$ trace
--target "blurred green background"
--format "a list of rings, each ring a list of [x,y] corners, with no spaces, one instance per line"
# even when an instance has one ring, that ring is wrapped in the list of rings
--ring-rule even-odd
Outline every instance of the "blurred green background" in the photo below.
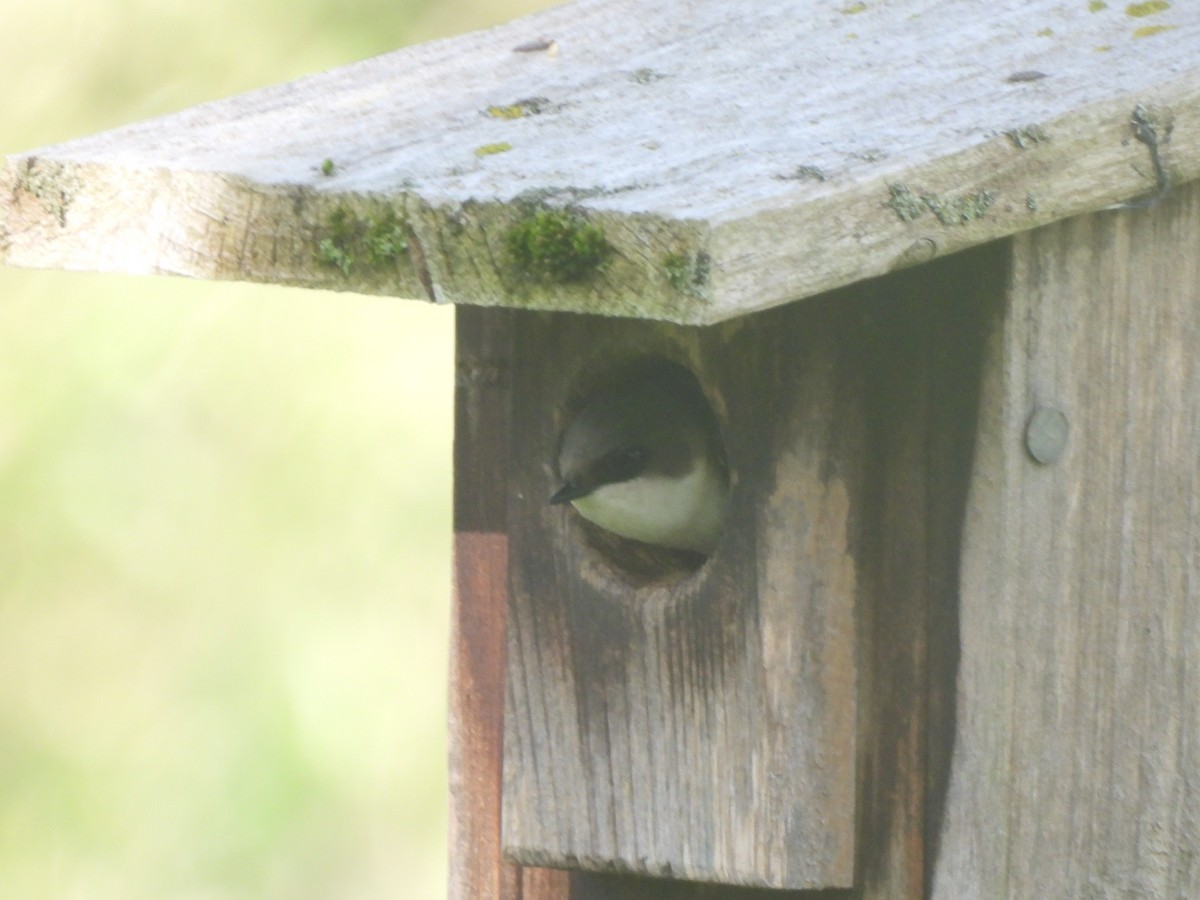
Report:
[[[445,702],[449,590],[452,312],[413,302],[260,286],[0,269],[0,898],[400,898],[445,897]],[[261,0],[257,3],[111,0],[8,1],[0,36],[0,154],[29,149],[338,65],[418,41],[494,24],[550,3],[541,0]]]

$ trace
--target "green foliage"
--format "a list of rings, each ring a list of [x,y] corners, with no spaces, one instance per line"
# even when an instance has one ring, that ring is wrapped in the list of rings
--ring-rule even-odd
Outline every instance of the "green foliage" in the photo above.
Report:
[[[889,185],[889,199],[885,205],[891,208],[902,221],[913,221],[928,212],[932,213],[942,225],[951,226],[964,225],[984,217],[995,200],[995,195],[988,191],[957,195],[915,194],[906,184],[894,183]]]
[[[497,142],[479,146],[474,151],[476,156],[483,157],[507,152],[513,149],[512,144],[508,142]]]
[[[505,246],[513,269],[523,279],[534,282],[564,284],[585,281],[596,273],[612,250],[600,225],[589,222],[580,215],[566,209],[540,209],[513,225],[505,232]]]
[[[663,267],[669,284],[677,293],[693,296],[701,296],[708,282],[710,263],[710,257],[706,252],[702,251],[695,254],[672,253],[663,258]]]
[[[343,276],[348,277],[352,267],[353,259],[339,243],[334,238],[323,238],[318,245],[318,258],[323,265],[335,267],[341,270]]]
[[[1132,17],[1144,17],[1156,14],[1170,9],[1171,5],[1167,0],[1148,0],[1148,2],[1135,3],[1127,5],[1126,10],[1126,14]]]
[[[489,117],[503,119],[516,119],[523,118],[526,114],[525,108],[517,104],[503,106],[489,106],[485,112]]]
[[[364,238],[367,263],[376,267],[386,266],[395,262],[408,252],[407,226],[404,221],[389,209],[381,218],[368,220]]]
[[[324,266],[339,269],[344,277],[348,277],[360,262],[377,271],[386,271],[408,252],[407,225],[404,219],[389,208],[377,217],[361,218],[340,207],[330,214],[317,244],[317,259]]]
[[[511,120],[539,115],[545,112],[551,111],[555,108],[546,97],[529,97],[508,105],[492,105],[485,110],[485,114],[492,118]]]

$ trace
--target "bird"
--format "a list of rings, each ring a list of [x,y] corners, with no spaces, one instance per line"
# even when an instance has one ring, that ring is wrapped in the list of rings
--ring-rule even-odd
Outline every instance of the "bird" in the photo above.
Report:
[[[556,463],[560,482],[548,500],[552,504],[570,503],[582,517],[611,533],[643,543],[710,556],[720,539],[729,493],[729,473],[717,420],[695,377],[682,366],[660,359],[634,366],[627,376],[588,397],[563,430]]]

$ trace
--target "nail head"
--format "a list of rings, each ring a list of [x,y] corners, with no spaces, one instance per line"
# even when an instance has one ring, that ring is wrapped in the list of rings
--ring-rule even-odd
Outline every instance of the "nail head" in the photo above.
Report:
[[[1025,434],[1027,450],[1032,458],[1040,464],[1049,465],[1057,461],[1061,456],[1066,446],[1069,430],[1069,425],[1066,415],[1059,409],[1047,406],[1040,406],[1035,408],[1028,421]]]

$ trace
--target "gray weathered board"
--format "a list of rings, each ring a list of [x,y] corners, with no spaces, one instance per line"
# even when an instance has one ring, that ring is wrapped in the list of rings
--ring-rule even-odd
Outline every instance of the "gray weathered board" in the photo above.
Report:
[[[1155,898],[1186,900],[1200,896],[1200,180],[1183,188],[1152,210],[1084,216],[1014,239],[1008,307],[994,329],[984,364],[976,456],[963,535],[957,731],[933,894],[935,900],[970,900],[1008,897]],[[1037,407],[1064,412],[1070,429],[1064,453],[1053,465],[1038,465],[1024,450],[1027,422]]]
[[[10,158],[0,180],[0,256],[11,265],[254,280],[476,304],[584,311],[705,324],[762,309],[1023,230],[1156,192],[1167,177],[1177,184],[1200,175],[1200,4],[1017,0],[968,3],[679,0],[581,0],[487,31],[435,42],[100,135]],[[569,206],[603,228],[613,251],[596,276],[571,285],[530,283],[506,263],[505,231],[535,203]],[[408,251],[373,264],[323,245],[346,220],[355,228],[393,215],[403,224]]]

